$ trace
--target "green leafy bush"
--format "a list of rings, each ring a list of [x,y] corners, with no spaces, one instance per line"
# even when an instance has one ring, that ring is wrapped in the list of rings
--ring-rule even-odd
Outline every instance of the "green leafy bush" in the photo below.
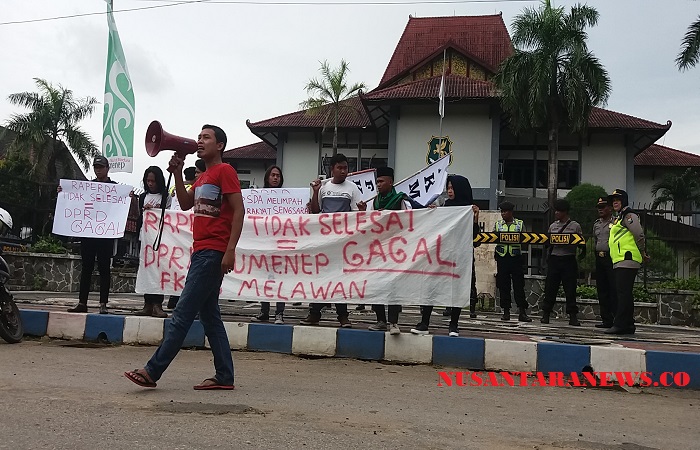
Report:
[[[700,291],[700,277],[691,277],[689,278],[675,278],[671,280],[659,283],[657,287],[664,289],[683,290]]]
[[[31,251],[37,253],[41,253],[64,254],[68,252],[68,251],[60,240],[52,236],[43,236],[31,247]]]

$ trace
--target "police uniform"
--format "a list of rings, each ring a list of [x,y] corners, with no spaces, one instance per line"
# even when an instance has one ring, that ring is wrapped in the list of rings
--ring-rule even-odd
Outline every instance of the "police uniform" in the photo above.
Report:
[[[543,304],[543,315],[541,319],[541,323],[549,323],[550,315],[555,303],[559,286],[562,285],[565,293],[566,301],[566,312],[569,316],[569,324],[577,326],[580,324],[577,318],[578,308],[576,301],[576,291],[578,271],[578,265],[576,259],[577,246],[569,245],[551,245],[547,262],[548,266],[545,284],[545,292]],[[550,225],[548,233],[583,234],[581,226],[578,222],[569,219],[564,221],[557,220]],[[568,213],[569,205],[567,201],[560,199],[555,204],[555,210]],[[585,246],[582,246],[580,257],[585,256]]]
[[[595,270],[596,286],[600,309],[602,323],[595,326],[599,328],[608,328],[612,327],[617,304],[617,298],[613,267],[609,249],[609,240],[610,230],[613,225],[613,217],[606,219],[601,217],[596,220],[593,225],[593,233],[595,249]],[[599,209],[607,206],[611,206],[606,198],[599,198],[597,206]]]
[[[634,282],[645,256],[645,239],[638,215],[628,206],[628,197],[626,192],[617,188],[609,197],[610,204],[616,199],[621,200],[622,206],[610,230],[609,241],[609,249],[614,272],[618,304],[612,327],[604,332],[608,334],[631,334],[635,333],[634,316],[634,305],[633,290]]]
[[[524,285],[524,274],[523,270],[520,244],[498,244],[495,249],[495,258],[497,265],[496,283],[500,294],[500,305],[504,312],[502,320],[510,320],[511,296],[511,280],[516,304],[519,309],[519,320],[525,322],[532,321],[527,315],[528,304],[525,298]],[[503,219],[497,220],[494,226],[494,231],[498,233],[503,232],[520,233],[524,231],[524,224],[522,220],[514,218],[509,224]],[[503,202],[500,206],[501,211],[513,211],[514,205],[509,202]]]

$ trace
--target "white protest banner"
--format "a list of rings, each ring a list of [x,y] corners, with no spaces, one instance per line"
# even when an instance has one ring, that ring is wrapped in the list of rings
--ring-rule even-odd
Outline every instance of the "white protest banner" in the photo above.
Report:
[[[261,188],[259,189],[242,189],[242,195],[246,214],[284,215],[293,214],[308,214],[307,204],[310,202],[310,190],[307,188]]]
[[[423,305],[468,306],[472,266],[472,232],[473,214],[470,207],[447,207],[443,208],[397,211],[377,211],[305,215],[277,216],[247,214],[236,252],[234,271],[224,277],[220,298],[267,301]],[[142,247],[136,286],[137,293],[179,295],[183,289],[192,247],[192,215],[186,212],[166,211],[164,231],[160,248],[154,252],[152,244],[158,229],[161,210],[146,210],[144,216]]]
[[[60,179],[60,185],[62,190],[58,195],[52,232],[57,235],[80,237],[111,238],[118,238],[123,237],[128,213],[131,203],[130,193],[133,188],[127,185]]]
[[[438,197],[444,191],[447,182],[448,170],[450,156],[449,154],[439,159],[413,175],[396,184],[395,188],[397,192],[402,192],[406,194],[415,201],[424,205]]]

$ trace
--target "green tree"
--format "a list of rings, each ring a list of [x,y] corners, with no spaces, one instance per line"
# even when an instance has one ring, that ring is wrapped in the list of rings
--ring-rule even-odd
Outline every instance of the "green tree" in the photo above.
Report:
[[[72,91],[61,86],[55,87],[43,79],[35,78],[35,82],[39,92],[24,92],[12,94],[7,98],[13,104],[29,109],[29,113],[12,115],[5,126],[15,135],[10,147],[10,152],[20,152],[27,156],[32,165],[32,174],[34,178],[44,181],[56,181],[56,163],[59,162],[70,168],[71,151],[86,170],[92,157],[98,153],[98,149],[88,134],[81,129],[78,124],[93,113],[97,100],[92,97],[75,99]]]
[[[681,71],[686,70],[696,65],[700,59],[700,15],[697,20],[692,23],[688,28],[681,44],[681,50],[676,59],[676,64]]]
[[[579,132],[585,130],[591,110],[595,106],[602,106],[607,102],[611,88],[608,73],[599,61],[588,49],[586,28],[596,25],[599,15],[596,9],[583,5],[573,6],[567,15],[563,7],[552,7],[550,0],[544,0],[539,9],[528,7],[514,19],[512,30],[512,41],[515,47],[514,54],[503,61],[494,80],[499,93],[502,108],[510,117],[510,124],[516,135],[523,131],[545,129],[548,137],[548,201],[551,206],[557,198],[557,156],[560,131]]]
[[[671,174],[667,174],[657,183],[652,186],[651,192],[654,197],[652,205],[652,209],[657,209],[660,205],[671,202],[673,203],[674,211],[679,221],[683,211],[689,211],[695,205],[700,205],[700,175],[691,168],[687,168],[681,175]]]
[[[602,186],[594,185],[590,183],[583,183],[571,189],[565,198],[569,201],[571,208],[571,214],[572,218],[580,223],[585,234],[591,234],[593,224],[598,217],[597,204],[599,198],[607,198],[608,194]]]
[[[650,230],[645,231],[646,241],[646,248],[647,254],[651,257],[647,267],[648,274],[652,279],[665,278],[676,276],[678,269],[678,259],[675,250],[664,241],[659,238],[658,235]]]
[[[345,60],[341,60],[340,66],[334,69],[330,68],[327,61],[323,61],[320,68],[321,78],[314,78],[310,79],[305,88],[309,97],[308,99],[300,104],[301,108],[308,109],[310,114],[316,114],[320,113],[325,114],[324,121],[324,130],[328,121],[332,116],[334,125],[333,144],[333,155],[337,154],[338,138],[338,123],[340,114],[344,108],[350,108],[342,103],[342,102],[358,94],[360,90],[365,89],[366,85],[363,83],[356,83],[348,87],[348,80],[349,66]]]

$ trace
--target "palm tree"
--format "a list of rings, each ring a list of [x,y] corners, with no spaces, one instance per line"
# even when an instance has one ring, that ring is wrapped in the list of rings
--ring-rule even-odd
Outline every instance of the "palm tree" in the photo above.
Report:
[[[679,221],[683,211],[692,209],[693,204],[700,205],[700,174],[696,173],[691,167],[680,175],[670,174],[665,175],[662,180],[652,186],[651,192],[654,197],[652,205],[652,209],[656,209],[661,205],[669,202],[673,202],[675,214]]]
[[[56,163],[61,162],[66,167],[70,167],[71,151],[87,170],[91,158],[98,153],[98,149],[88,134],[79,127],[78,123],[92,114],[97,103],[96,98],[75,99],[72,91],[61,86],[55,87],[43,79],[34,78],[39,92],[24,92],[12,94],[7,98],[13,104],[30,109],[29,113],[12,115],[6,125],[7,129],[16,134],[10,146],[10,151],[25,152],[31,164],[34,177],[46,181],[56,181]]]
[[[681,51],[675,60],[679,70],[686,70],[696,65],[700,59],[700,15],[697,20],[690,25],[687,30],[682,42]]]
[[[332,114],[334,126],[333,143],[333,155],[337,154],[338,126],[339,116],[344,107],[341,102],[358,94],[360,90],[365,89],[366,85],[363,83],[356,83],[348,88],[347,83],[347,76],[349,72],[349,68],[348,64],[345,60],[341,60],[339,68],[333,69],[330,68],[327,61],[321,62],[320,73],[321,71],[321,79],[314,78],[310,79],[305,88],[310,98],[300,104],[300,108],[307,109],[310,114],[316,114],[322,112],[326,114],[324,118],[324,131],[327,122]],[[327,105],[332,105],[327,109],[323,109]]]
[[[592,107],[606,104],[611,88],[608,73],[599,61],[587,48],[585,28],[596,25],[599,15],[594,8],[583,5],[573,6],[567,15],[563,7],[553,8],[549,0],[545,0],[539,9],[528,7],[514,19],[512,41],[515,47],[513,55],[503,61],[494,80],[498,90],[503,110],[510,116],[510,124],[516,135],[524,131],[544,128],[548,135],[548,198],[550,209],[557,197],[557,158],[559,135],[561,128],[575,133],[585,130]]]

